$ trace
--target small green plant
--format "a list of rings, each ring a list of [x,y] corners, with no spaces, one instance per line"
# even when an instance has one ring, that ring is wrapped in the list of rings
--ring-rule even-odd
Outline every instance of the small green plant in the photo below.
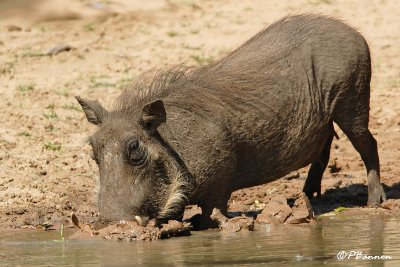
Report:
[[[238,18],[235,20],[235,23],[239,25],[244,24],[244,21],[242,19]]]
[[[150,32],[149,30],[145,25],[141,24],[138,26],[138,32],[142,33],[143,34],[149,34]]]
[[[91,82],[93,82],[98,79],[107,79],[112,77],[108,75],[94,75],[90,77]]]
[[[66,105],[63,105],[62,107],[63,109],[72,110],[80,112],[82,112],[82,108],[78,105],[76,104],[70,104]]]
[[[46,106],[46,109],[50,109],[54,110],[55,106],[55,104],[50,104]]]
[[[389,88],[394,88],[399,89],[400,87],[400,80],[391,80],[389,83]]]
[[[2,75],[13,74],[15,71],[15,66],[16,62],[6,62],[3,67],[0,68],[0,75]]]
[[[89,23],[87,24],[86,24],[83,26],[84,30],[89,31],[94,31],[95,29],[95,25],[93,23]]]
[[[379,70],[381,67],[381,62],[378,58],[377,61],[376,59],[374,63],[373,61],[373,69],[375,70]]]
[[[56,90],[56,94],[62,96],[67,97],[69,96],[69,92],[68,88],[60,88]]]
[[[175,37],[179,34],[178,33],[174,31],[171,31],[167,32],[167,35],[170,37]]]
[[[109,87],[115,87],[116,85],[115,83],[109,82],[96,82],[92,84],[91,85],[90,87],[92,88]]]
[[[92,76],[90,79],[91,85],[90,83],[90,88],[108,87],[116,87],[117,85],[116,83],[107,81],[104,81],[104,79],[107,79],[111,77],[106,75],[101,75],[99,76]]]
[[[61,144],[60,144],[56,142],[52,143],[54,142],[49,141],[44,144],[44,148],[47,150],[58,151],[61,149]]]
[[[45,33],[47,30],[48,29],[44,26],[42,24],[39,28],[39,30],[43,33]]]
[[[21,56],[24,57],[39,57],[46,56],[47,54],[43,52],[37,51],[33,51],[30,50],[23,52]]]
[[[31,136],[31,133],[27,131],[26,132],[25,130],[20,132],[19,131],[18,136],[23,136],[27,137]]]
[[[211,63],[215,60],[214,59],[212,56],[207,57],[199,55],[192,55],[191,58],[201,66]]]
[[[33,84],[22,84],[17,86],[17,90],[21,93],[24,94],[29,91],[33,91],[35,87],[35,85]]]
[[[182,47],[186,49],[195,50],[200,50],[201,48],[201,46],[191,46],[187,44],[183,44]]]
[[[340,207],[342,206],[339,207],[334,209],[335,214],[336,213],[340,213],[345,211],[349,209],[345,207]]]
[[[48,119],[57,119],[58,117],[57,113],[53,110],[50,111],[46,113],[43,113],[43,116]]]
[[[60,241],[63,242],[64,242],[64,232],[63,234],[64,230],[64,224],[61,224],[60,231]]]

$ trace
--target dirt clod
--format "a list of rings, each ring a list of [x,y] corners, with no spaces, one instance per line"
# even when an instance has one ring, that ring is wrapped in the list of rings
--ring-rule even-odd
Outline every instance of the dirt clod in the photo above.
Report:
[[[390,210],[399,210],[400,208],[400,199],[389,199],[385,201],[381,204],[381,206],[382,208]]]
[[[256,221],[259,223],[265,223],[269,224],[284,223],[287,218],[291,215],[292,211],[287,202],[286,198],[282,195],[278,195],[274,197],[268,202],[260,215],[258,215]]]
[[[229,219],[225,216],[223,215],[219,209],[215,208],[214,208],[211,215],[211,219],[219,224],[220,231],[221,230],[227,232],[238,232],[242,230],[247,230],[252,231],[254,228],[254,220],[253,218],[244,216],[236,217]]]
[[[163,224],[161,228],[157,227],[154,220],[149,221],[146,226],[140,226],[137,221],[128,221],[122,220],[118,222],[97,230],[93,230],[91,224],[81,224],[75,214],[72,214],[71,219],[73,223],[79,230],[69,237],[69,239],[99,239],[123,241],[128,241],[128,242],[140,240],[147,241],[170,238],[170,237],[187,236],[191,234],[191,227],[189,223],[184,223],[173,220],[169,220],[167,224]]]
[[[273,198],[266,205],[262,213],[257,216],[256,222],[262,224],[275,224],[288,223],[293,224],[306,223],[310,222],[313,218],[313,210],[310,201],[304,193],[301,193],[296,199],[292,208],[288,205],[285,197],[281,195]]]
[[[305,194],[301,193],[299,197],[295,200],[294,205],[292,208],[292,212],[291,217],[287,218],[286,222],[292,224],[306,223],[311,221],[314,218],[313,209],[309,200]]]

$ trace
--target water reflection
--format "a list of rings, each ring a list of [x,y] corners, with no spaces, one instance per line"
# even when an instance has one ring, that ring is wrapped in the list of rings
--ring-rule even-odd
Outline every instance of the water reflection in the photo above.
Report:
[[[368,253],[370,254],[368,255],[384,255],[384,231],[386,223],[383,217],[377,216],[374,220],[370,220],[369,227],[370,234],[369,239],[369,244],[370,244]],[[376,266],[384,266],[384,262],[382,261],[378,261],[373,265]]]
[[[135,242],[131,243],[103,241],[77,241],[57,242],[52,240],[60,238],[58,232],[13,234],[0,233],[0,266],[10,265],[39,266],[49,264],[53,265],[106,266],[206,266],[210,265],[227,266],[338,266],[358,266],[362,265],[379,266],[400,266],[400,251],[398,243],[400,239],[399,224],[397,218],[378,215],[355,217],[343,215],[323,218],[313,225],[298,226],[288,225],[272,226],[253,232],[244,232],[233,234],[222,234],[215,230],[211,231],[195,232],[192,236],[152,242]],[[387,255],[392,256],[393,260],[383,260],[365,261],[352,259],[340,261],[335,258],[339,251],[360,251],[364,254],[371,255]]]

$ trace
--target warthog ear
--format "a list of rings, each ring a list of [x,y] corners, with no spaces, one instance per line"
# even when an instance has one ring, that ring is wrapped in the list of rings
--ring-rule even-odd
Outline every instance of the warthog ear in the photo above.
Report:
[[[140,123],[144,128],[150,132],[154,132],[157,128],[161,124],[166,122],[166,113],[163,102],[160,100],[156,100],[146,105],[142,108],[142,110],[140,118]]]
[[[78,96],[75,97],[83,109],[84,112],[88,121],[93,124],[97,125],[101,124],[104,118],[108,113],[108,111],[104,109],[101,105],[101,104],[96,101],[85,100],[81,98]]]

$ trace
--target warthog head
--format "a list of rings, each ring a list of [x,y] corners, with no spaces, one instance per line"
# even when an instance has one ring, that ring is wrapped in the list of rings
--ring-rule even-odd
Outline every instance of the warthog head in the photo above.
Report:
[[[183,213],[187,200],[189,174],[181,159],[160,135],[157,130],[160,125],[166,122],[166,113],[163,102],[159,100],[154,100],[139,107],[133,108],[128,103],[129,93],[127,92],[120,97],[120,106],[116,110],[109,112],[96,101],[91,101],[76,97],[83,109],[87,119],[91,123],[99,126],[98,131],[89,137],[89,142],[93,149],[92,157],[97,163],[100,173],[100,189],[98,198],[99,218],[100,226],[112,221],[123,220],[137,220],[144,225],[148,219],[157,218],[158,223],[163,222],[168,219],[178,219]]]

